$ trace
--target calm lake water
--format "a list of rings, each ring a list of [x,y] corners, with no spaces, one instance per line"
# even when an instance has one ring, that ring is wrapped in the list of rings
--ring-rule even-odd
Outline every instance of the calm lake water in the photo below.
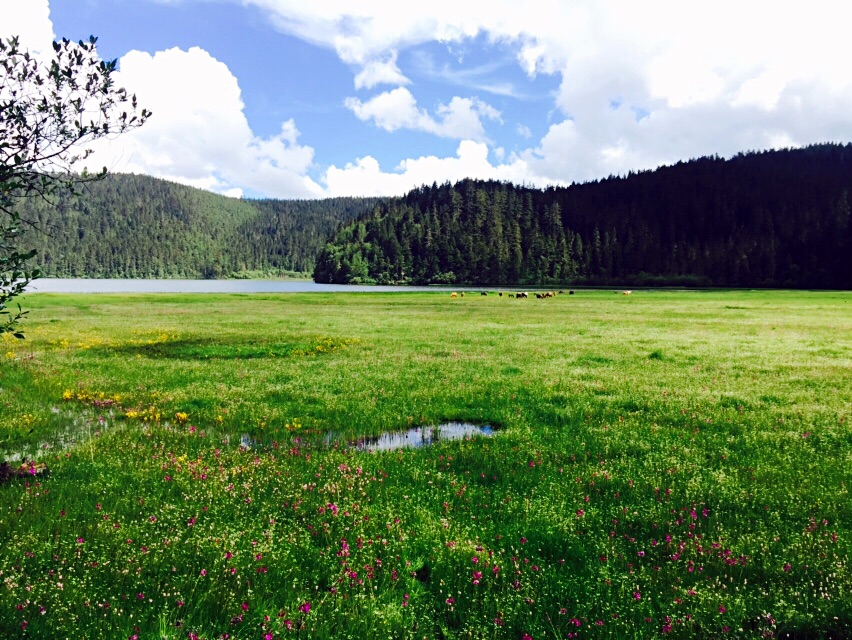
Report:
[[[494,429],[488,425],[477,425],[469,423],[453,422],[434,426],[417,427],[402,431],[391,431],[376,437],[364,438],[349,443],[350,447],[365,451],[386,451],[407,448],[416,448],[427,447],[440,441],[467,439],[477,437],[491,437],[494,433]],[[333,435],[328,438],[329,443],[334,440]]]
[[[318,292],[380,292],[449,291],[454,289],[448,286],[430,286],[426,287],[371,285],[342,285],[320,284],[307,280],[201,280],[157,279],[127,279],[43,278],[32,282],[27,288],[27,292],[54,293],[295,293]]]

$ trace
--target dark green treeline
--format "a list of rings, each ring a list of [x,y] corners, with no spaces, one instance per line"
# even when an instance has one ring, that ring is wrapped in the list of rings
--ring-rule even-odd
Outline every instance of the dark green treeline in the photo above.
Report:
[[[230,198],[175,183],[140,175],[115,174],[83,186],[79,195],[61,194],[56,202],[48,203],[32,197],[21,204],[22,218],[30,222],[21,239],[21,246],[37,250],[33,261],[45,276],[68,277],[176,277],[199,278],[266,276],[311,273],[317,254],[337,228],[373,208],[379,201],[374,198],[340,198],[321,200],[249,200]]]
[[[368,214],[339,230],[317,258],[314,276],[318,282],[351,283],[418,283],[545,284],[558,283],[744,286],[852,288],[852,226],[849,219],[852,188],[852,145],[827,144],[798,149],[741,154],[730,159],[704,158],[657,169],[563,188],[533,189],[505,183],[469,180],[416,189],[403,198],[378,202]]]

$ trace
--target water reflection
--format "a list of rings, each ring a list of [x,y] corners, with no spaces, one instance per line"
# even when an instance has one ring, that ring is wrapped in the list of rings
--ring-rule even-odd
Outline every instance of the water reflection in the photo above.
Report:
[[[441,441],[459,440],[475,437],[491,437],[494,433],[494,429],[488,425],[478,425],[460,422],[452,422],[434,426],[416,427],[403,431],[387,432],[379,436],[363,438],[350,442],[349,447],[364,451],[386,451],[404,448],[419,448],[429,446]],[[330,435],[327,440],[331,442],[335,439]]]

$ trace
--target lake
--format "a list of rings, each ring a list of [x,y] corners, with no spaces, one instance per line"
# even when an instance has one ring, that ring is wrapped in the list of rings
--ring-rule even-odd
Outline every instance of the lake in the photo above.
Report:
[[[454,290],[449,286],[410,286],[321,284],[308,280],[197,280],[165,279],[99,279],[77,278],[41,278],[30,283],[25,291],[36,293],[273,293],[382,292],[447,291]],[[485,287],[476,290],[493,290]]]

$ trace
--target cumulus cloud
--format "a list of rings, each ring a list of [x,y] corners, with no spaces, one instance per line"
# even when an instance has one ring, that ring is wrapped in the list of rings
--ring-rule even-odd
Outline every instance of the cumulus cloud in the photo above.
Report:
[[[401,195],[413,188],[425,184],[453,182],[466,178],[489,179],[519,182],[529,181],[530,172],[525,160],[515,157],[502,164],[493,164],[488,161],[488,145],[470,140],[464,140],[459,143],[455,157],[442,158],[429,156],[403,160],[393,171],[384,172],[375,158],[366,155],[340,169],[333,165],[327,170],[326,179],[329,196],[355,195],[370,196],[386,196]]]
[[[91,171],[105,166],[111,171],[145,173],[233,196],[241,196],[245,189],[270,196],[296,198],[321,197],[324,189],[307,175],[313,164],[314,150],[298,142],[299,132],[293,120],[284,121],[278,134],[267,137],[254,136],[246,119],[239,84],[226,65],[201,48],[194,47],[186,51],[175,48],[151,54],[133,50],[120,59],[115,82],[137,96],[140,106],[152,111],[153,115],[143,127],[109,140],[101,139],[92,145],[94,152],[85,163]],[[31,49],[52,53],[53,31],[47,0],[12,1],[4,11],[4,19],[0,33],[20,34],[22,42]]]
[[[487,139],[482,120],[483,118],[500,121],[500,113],[488,104],[476,98],[453,97],[448,104],[439,105],[436,111],[437,118],[430,115],[424,110],[418,107],[415,98],[407,88],[400,87],[391,91],[380,93],[364,103],[356,98],[348,98],[344,103],[361,121],[372,121],[379,127],[390,132],[403,129],[424,131],[441,137],[459,139],[466,138],[482,142]]]
[[[240,0],[245,5],[261,8],[280,31],[335,51],[342,61],[354,67],[354,88],[365,91],[385,84],[396,87],[366,99],[349,98],[345,104],[356,117],[386,131],[413,130],[461,141],[455,157],[421,157],[413,150],[398,150],[399,166],[384,172],[368,150],[352,150],[353,163],[327,169],[321,186],[306,176],[318,171],[313,148],[300,143],[296,123],[287,120],[277,134],[263,138],[253,134],[244,115],[239,85],[227,67],[200,49],[128,54],[121,60],[121,84],[139,95],[140,104],[156,112],[145,127],[112,143],[118,159],[100,153],[98,160],[117,170],[143,171],[226,193],[241,188],[286,198],[345,193],[344,184],[355,192],[400,193],[423,182],[477,175],[537,184],[588,179],[708,154],[729,155],[741,150],[852,139],[852,75],[848,70],[852,41],[846,33],[852,8],[832,0],[813,0],[799,10],[786,10],[767,0],[746,3],[730,0],[700,4],[669,0],[599,0],[591,3],[574,0],[493,0],[485,12],[478,4],[435,0],[429,3],[387,3],[382,0],[330,0],[308,3],[298,0]],[[450,46],[472,40],[513,53],[518,66],[529,78],[552,73],[562,82],[554,93],[545,136],[523,143],[528,148],[491,149],[497,163],[489,163],[487,125],[505,118],[533,124],[527,117],[512,116],[501,101],[501,111],[475,97],[447,97],[442,105],[423,107],[409,88],[417,70],[404,68],[415,57],[401,55],[426,42],[440,42]],[[16,30],[44,48],[53,36],[46,0],[8,1],[0,31]],[[443,81],[476,93],[473,82],[485,83],[493,78],[461,73]],[[506,90],[487,89],[510,101],[521,97],[508,85]],[[523,139],[532,132],[521,125],[513,130]]]
[[[411,83],[402,73],[397,65],[397,52],[392,50],[388,53],[387,57],[370,61],[365,64],[360,72],[355,76],[354,83],[356,89],[370,89],[380,84],[404,85]]]
[[[266,10],[280,30],[335,49],[342,60],[355,64],[431,41],[454,43],[476,36],[514,48],[519,66],[529,75],[560,74],[562,82],[553,104],[561,115],[539,143],[522,154],[548,175],[563,182],[597,176],[602,172],[644,168],[693,156],[768,147],[780,143],[803,143],[852,139],[852,79],[847,62],[852,56],[852,41],[845,33],[852,9],[829,0],[815,0],[799,10],[786,10],[767,0],[745,3],[729,0],[701,4],[662,0],[638,3],[631,0],[603,0],[592,3],[556,0],[533,0],[523,4],[508,0],[494,0],[484,12],[476,5],[440,0],[412,5],[400,3],[391,8],[379,0],[304,3],[293,0],[243,0]],[[382,119],[381,107],[390,107],[390,95],[350,105],[360,117],[371,118],[380,126],[401,126],[406,122],[428,122],[428,118],[403,94],[396,94],[398,120]]]
[[[313,161],[314,149],[298,144],[298,130],[292,120],[283,123],[279,133],[265,139],[253,134],[245,117],[239,84],[227,66],[202,49],[194,47],[186,51],[176,48],[151,54],[133,50],[121,58],[117,83],[136,93],[140,105],[152,111],[153,115],[144,126],[96,147],[96,153],[87,161],[90,167],[106,166],[113,171],[144,173],[215,191],[233,195],[243,188],[280,197],[315,197],[321,194],[321,188],[305,175]]]
[[[3,3],[2,10],[3,19],[0,23],[0,37],[5,39],[12,36],[18,36],[20,44],[34,53],[52,53],[51,45],[55,36],[49,16],[48,0],[28,0],[24,2],[16,2],[12,0],[8,0]]]

